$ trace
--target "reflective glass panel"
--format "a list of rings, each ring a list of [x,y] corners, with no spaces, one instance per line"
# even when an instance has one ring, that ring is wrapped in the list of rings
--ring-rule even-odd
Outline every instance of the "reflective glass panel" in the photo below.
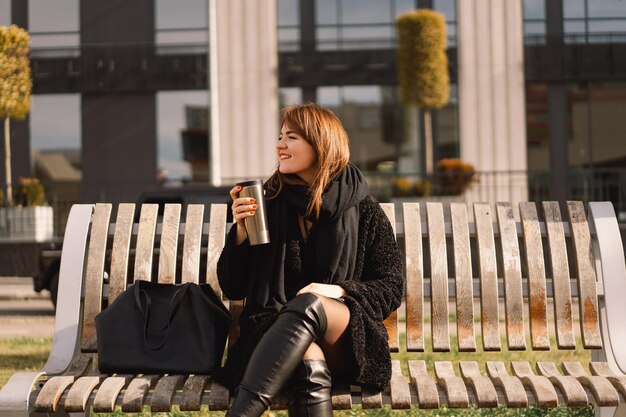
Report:
[[[545,19],[545,0],[524,0],[524,19]]]
[[[31,34],[31,44],[32,48],[43,47],[70,46],[78,46],[80,41],[78,32],[79,30],[79,9],[78,0],[30,0],[28,9],[29,21],[29,30]]]
[[[0,0],[0,26],[7,26],[11,24],[11,0]]]
[[[277,8],[277,18],[278,26],[293,26],[299,24],[299,0],[277,0],[276,6]]]
[[[623,0],[586,0],[587,2],[588,16],[591,18],[614,18],[621,17],[626,18],[626,2]]]
[[[47,95],[33,95],[30,115],[31,150],[75,150],[81,148],[81,111],[80,107],[81,99],[80,94],[51,94]]]
[[[456,21],[456,13],[455,0],[434,0],[434,4],[433,6],[434,10],[438,11],[444,14],[447,22]]]
[[[341,14],[340,21],[347,24],[390,22],[392,18],[391,13],[391,3],[386,1],[374,0],[341,0]]]
[[[317,25],[332,24],[338,23],[338,2],[342,0],[315,0],[315,16]]]
[[[158,167],[162,175],[169,181],[186,180],[193,179],[200,180],[208,178],[208,166],[203,160],[208,162],[208,137],[209,133],[208,116],[208,104],[209,96],[206,91],[186,91],[168,92],[162,91],[157,94],[157,111]],[[190,162],[191,160],[195,161],[195,166]]]

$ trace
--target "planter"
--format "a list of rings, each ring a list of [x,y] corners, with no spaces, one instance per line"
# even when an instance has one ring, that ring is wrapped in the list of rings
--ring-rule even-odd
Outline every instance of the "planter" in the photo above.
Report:
[[[53,239],[53,211],[52,207],[46,206],[36,206],[34,207],[22,207],[0,208],[0,237],[13,240],[26,240],[43,241]]]

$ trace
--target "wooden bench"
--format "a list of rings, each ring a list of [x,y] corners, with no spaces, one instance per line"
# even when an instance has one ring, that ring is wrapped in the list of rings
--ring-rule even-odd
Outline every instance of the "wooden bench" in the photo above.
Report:
[[[386,321],[391,349],[400,349],[398,315],[406,318],[406,350],[412,353],[408,362],[408,375],[402,375],[400,360],[394,360],[391,384],[382,394],[351,386],[333,386],[333,406],[344,410],[358,403],[364,408],[378,408],[387,403],[394,409],[405,409],[414,404],[421,408],[484,406],[525,407],[532,403],[543,407],[596,405],[606,411],[624,415],[626,390],[626,327],[621,304],[626,303],[626,276],[623,248],[611,203],[590,203],[587,215],[582,202],[568,202],[566,213],[561,213],[558,203],[545,202],[539,206],[529,202],[513,208],[509,203],[475,204],[469,212],[465,204],[453,204],[445,211],[440,203],[404,203],[402,221],[397,223],[392,204],[381,204],[394,226],[405,255],[407,281],[405,304]],[[140,206],[140,223],[133,223],[135,204],[117,205],[114,217],[111,204],[74,205],[68,219],[61,262],[59,296],[54,339],[48,361],[40,372],[17,372],[0,391],[0,415],[10,415],[95,411],[110,412],[119,404],[124,412],[138,412],[148,405],[151,411],[169,411],[174,404],[182,410],[197,410],[204,404],[212,410],[225,410],[230,401],[227,390],[203,376],[169,375],[100,375],[97,370],[95,315],[124,291],[128,281],[153,278],[161,282],[207,281],[219,292],[215,268],[226,234],[226,205],[210,206],[210,223],[203,224],[204,205],[167,205],[162,220],[157,218],[157,205]],[[589,367],[577,362],[549,362],[511,361],[497,351],[570,350],[579,345],[591,351],[592,361]],[[484,358],[482,351],[496,352],[493,360],[478,359],[454,362],[444,359],[451,349]],[[277,396],[274,407],[285,407],[285,395]],[[231,310],[237,315],[242,304],[230,303]],[[424,351],[436,360],[423,361]]]

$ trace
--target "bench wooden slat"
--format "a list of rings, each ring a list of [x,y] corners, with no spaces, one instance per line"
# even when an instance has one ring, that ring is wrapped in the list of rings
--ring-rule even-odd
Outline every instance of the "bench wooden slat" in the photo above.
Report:
[[[204,205],[200,204],[191,204],[187,206],[187,212],[185,222],[185,234],[183,244],[183,253],[181,277],[181,282],[184,283],[190,282],[199,283],[201,243],[204,209]]]
[[[165,284],[174,284],[176,280],[176,268],[179,228],[181,212],[181,204],[166,204],[164,209],[162,229],[160,244],[158,274],[158,282]]]
[[[578,201],[571,201],[567,203],[571,233],[575,255],[575,262],[578,280],[580,317],[580,321],[583,346],[587,349],[598,349],[602,347],[602,342],[599,325],[597,289],[596,284],[596,277],[589,229],[583,203]]]
[[[209,234],[208,241],[207,260],[206,283],[210,284],[216,294],[221,297],[222,293],[217,278],[217,263],[222,250],[225,244],[227,206],[224,204],[212,204],[210,212]]]
[[[140,222],[138,228],[135,254],[134,277],[134,281],[143,280],[151,281],[152,273],[153,251],[157,217],[158,213],[158,204],[143,204],[140,213]]]
[[[524,324],[522,284],[520,254],[516,223],[512,206],[509,202],[499,202],[496,206],[500,237],[500,242],[502,253],[503,268],[505,289],[505,301],[506,323],[508,346],[509,350],[526,350],[526,344]]]
[[[189,377],[185,382],[182,391],[180,405],[180,411],[199,411],[202,403],[202,397],[204,390],[209,383],[211,378],[209,376],[201,375],[195,375]]]
[[[126,289],[131,240],[134,214],[135,210],[135,204],[131,203],[123,203],[118,206],[111,256],[111,261],[109,279],[109,305],[113,303],[118,296]]]
[[[106,248],[112,204],[96,204],[91,229],[89,244],[85,283],[85,300],[83,314],[83,320],[82,339],[81,346],[83,351],[88,352],[95,352],[97,349],[97,338],[95,324],[95,317],[101,310],[101,304],[103,285]]]
[[[93,411],[97,413],[100,412],[113,412],[115,409],[115,405],[120,392],[132,379],[133,375],[117,375],[105,379],[100,386],[95,396],[93,404]]]
[[[482,408],[494,408],[498,406],[498,396],[495,388],[491,380],[485,376],[481,374],[478,363],[474,361],[460,361],[460,368],[462,376],[466,384],[472,386],[473,389],[476,395],[478,406]]]
[[[451,362],[447,361],[443,362],[436,361],[434,364],[435,373],[439,384],[445,389],[448,401],[448,407],[453,408],[465,408],[469,407],[469,399],[467,390],[462,378],[456,375]]]
[[[396,310],[391,313],[384,321],[385,326],[387,331],[390,350],[392,352],[398,352],[399,350],[398,314]],[[380,205],[387,217],[392,226],[394,234],[394,238],[396,235],[396,225],[395,216],[394,205],[390,203],[380,203]]]
[[[449,308],[448,279],[447,256],[445,228],[442,203],[431,203],[426,203],[429,240],[431,275],[431,326],[433,351],[450,351]]]
[[[500,351],[501,345],[499,327],[499,312],[498,299],[497,272],[494,236],[492,222],[491,210],[489,204],[485,203],[474,203],[474,210],[478,248],[478,253],[480,276],[480,288],[482,336],[484,350],[489,351]]]
[[[454,253],[456,295],[456,313],[458,344],[459,351],[476,351],[476,344],[474,326],[474,308],[473,285],[471,261],[470,243],[468,223],[467,208],[466,203],[450,203]]]
[[[160,377],[159,375],[143,375],[132,380],[125,392],[122,402],[122,411],[126,413],[135,412],[142,412],[146,394],[147,394],[148,390],[156,384]]]
[[[555,388],[545,376],[537,375],[533,372],[529,362],[519,361],[514,361],[512,364],[512,368],[515,375],[519,378],[523,385],[531,389],[532,392],[539,407],[546,407],[553,408],[558,405],[558,397]]]
[[[37,412],[56,412],[60,398],[65,390],[75,381],[76,377],[74,376],[56,376],[49,379],[42,388],[35,401],[34,410]]]
[[[183,387],[186,377],[183,375],[168,375],[159,379],[154,389],[150,407],[152,412],[170,412],[172,408],[172,402],[175,392]]]
[[[422,232],[420,214],[420,207],[418,203],[403,203],[403,215],[405,238],[406,283],[406,329],[407,351],[424,351],[424,336],[423,319],[424,315],[423,272],[423,259]]]
[[[343,382],[339,382],[332,385],[331,393],[331,397],[333,409],[338,410],[348,410],[352,408],[352,398],[349,384]]]
[[[567,405],[571,407],[581,407],[589,404],[588,398],[584,389],[575,377],[562,375],[557,369],[556,364],[549,362],[538,362],[537,367],[540,373],[548,378],[561,392]]]
[[[417,392],[419,407],[423,409],[438,409],[440,404],[437,386],[432,377],[428,374],[425,360],[409,360],[408,363],[409,372],[411,376]]]
[[[500,387],[504,393],[506,403],[509,408],[523,408],[528,406],[528,399],[524,388],[521,381],[516,377],[509,375],[504,362],[488,361],[487,364],[487,371],[489,376],[496,386]]]
[[[209,396],[209,410],[213,411],[224,410],[228,408],[230,400],[230,395],[228,389],[222,385],[212,380]]]
[[[363,409],[374,409],[381,408],[383,403],[382,398],[382,392],[380,391],[371,389],[367,387],[363,387],[361,393],[361,404]]]
[[[563,226],[558,202],[543,202],[546,226],[550,251],[550,260],[553,279],[554,291],[555,319],[557,342],[559,349],[575,349],[575,340],[573,330],[572,305],[571,291],[569,283],[570,277]]]
[[[84,376],[74,382],[69,390],[64,403],[64,408],[66,412],[84,412],[87,401],[92,392],[100,383],[105,378],[102,376]]]
[[[619,405],[619,396],[612,384],[608,379],[602,376],[594,375],[589,375],[584,370],[582,366],[579,362],[564,362],[563,364],[566,374],[574,377],[585,387],[591,390],[595,398],[597,405],[601,407],[607,406],[612,407]]]
[[[392,374],[390,382],[391,409],[409,409],[411,406],[411,400],[409,384],[406,379],[402,374],[400,362],[399,360],[392,360]]]
[[[530,319],[531,345],[534,350],[550,350],[550,342],[548,328],[545,266],[541,233],[536,206],[533,202],[524,202],[520,204],[520,209],[524,240],[524,244],[526,255],[526,263],[528,267],[528,276]]]
[[[613,372],[609,367],[608,363],[604,362],[591,362],[590,365],[591,372],[595,375],[604,377],[612,383],[615,388],[619,391],[622,397],[626,398],[626,375],[619,375]]]

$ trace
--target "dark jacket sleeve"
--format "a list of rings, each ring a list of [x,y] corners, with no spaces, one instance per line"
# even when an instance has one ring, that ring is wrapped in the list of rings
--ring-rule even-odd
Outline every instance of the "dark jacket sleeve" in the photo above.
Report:
[[[370,228],[365,250],[364,268],[360,280],[350,280],[340,284],[345,290],[348,296],[358,302],[371,318],[381,322],[400,306],[404,288],[404,278],[401,254],[396,243],[392,227],[384,212],[376,202],[373,207],[374,213],[368,227]]]
[[[252,252],[248,238],[240,245],[236,245],[236,236],[237,226],[235,223],[231,228],[227,236],[224,247],[217,264],[217,275],[219,284],[225,296],[231,300],[240,300],[246,297],[246,293],[251,275],[250,270]]]

